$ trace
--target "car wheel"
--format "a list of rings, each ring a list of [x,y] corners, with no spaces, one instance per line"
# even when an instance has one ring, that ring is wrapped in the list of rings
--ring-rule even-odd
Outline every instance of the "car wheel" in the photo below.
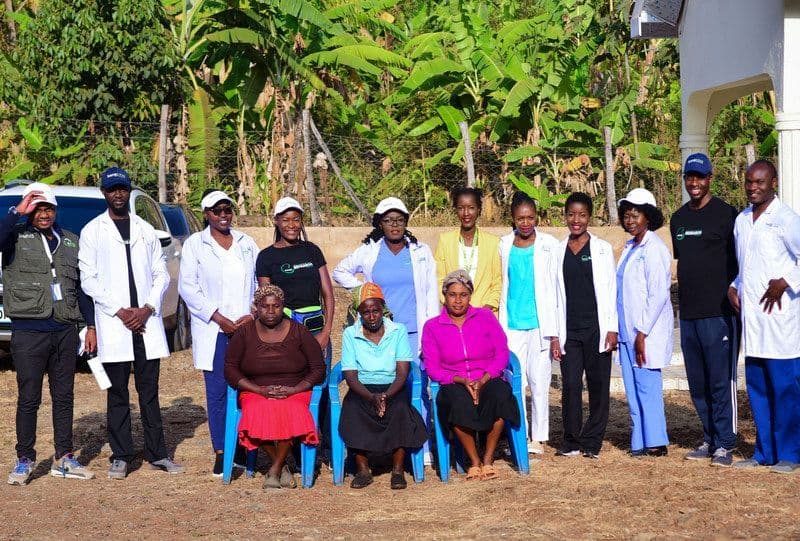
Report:
[[[190,348],[192,343],[191,336],[189,314],[188,310],[183,300],[179,299],[176,316],[176,326],[172,333],[172,347],[173,351],[178,351]]]

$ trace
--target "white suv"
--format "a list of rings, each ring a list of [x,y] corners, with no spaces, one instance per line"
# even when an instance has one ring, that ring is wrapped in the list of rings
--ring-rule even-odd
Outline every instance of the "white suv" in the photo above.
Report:
[[[172,350],[185,349],[191,341],[187,326],[177,324],[181,319],[179,311],[185,313],[186,307],[179,298],[177,288],[181,244],[170,235],[166,221],[158,203],[135,185],[131,191],[130,204],[130,212],[143,219],[155,228],[166,258],[170,282],[164,297],[162,307],[162,315]],[[59,226],[78,235],[87,223],[107,209],[106,202],[100,189],[96,187],[52,186],[58,202],[56,221]],[[30,181],[13,181],[0,190],[0,212],[4,212],[21,201],[23,189]],[[11,334],[11,323],[3,311],[0,297],[0,347],[7,350]],[[2,286],[0,282],[0,295],[2,294]]]

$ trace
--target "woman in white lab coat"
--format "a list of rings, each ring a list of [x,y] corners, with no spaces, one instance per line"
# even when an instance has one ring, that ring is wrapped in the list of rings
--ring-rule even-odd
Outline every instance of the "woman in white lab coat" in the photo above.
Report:
[[[627,242],[621,255],[617,271],[617,306],[619,325],[620,362],[632,421],[631,456],[662,456],[667,454],[668,439],[664,409],[661,369],[669,365],[672,356],[674,322],[670,293],[672,256],[663,241],[653,232],[664,224],[663,214],[657,209],[654,195],[645,189],[637,187],[619,202],[619,214],[624,228],[633,238]]]
[[[557,454],[561,456],[577,456],[581,451],[586,458],[599,458],[609,414],[609,395],[612,352],[617,349],[616,266],[612,247],[609,243],[591,234],[587,229],[592,215],[592,200],[586,193],[577,192],[570,195],[565,204],[565,216],[570,235],[561,242],[557,253],[556,276],[557,314],[559,322],[559,337],[551,341],[551,356],[559,361],[562,375],[562,417],[564,429],[563,440]],[[585,373],[589,398],[589,417],[583,423],[582,406],[583,377]]]
[[[184,244],[178,286],[179,292],[190,311],[194,367],[204,372],[209,427],[215,459],[213,476],[222,476],[227,387],[224,375],[224,358],[231,335],[243,324],[253,319],[251,305],[255,287],[255,261],[258,251],[256,243],[250,236],[232,229],[233,201],[222,191],[207,191],[201,202],[207,227],[189,237]]]

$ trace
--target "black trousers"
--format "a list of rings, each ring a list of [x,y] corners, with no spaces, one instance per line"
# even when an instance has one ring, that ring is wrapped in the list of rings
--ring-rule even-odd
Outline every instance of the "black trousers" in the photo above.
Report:
[[[599,328],[568,330],[566,342],[564,346],[565,352],[560,364],[562,375],[562,416],[564,429],[563,448],[567,450],[581,450],[598,454],[601,448],[609,416],[609,398],[611,363],[611,353],[599,353]],[[589,416],[584,425],[582,417],[582,392],[584,371],[586,376],[589,398]]]
[[[158,393],[159,385],[160,359],[147,359],[142,335],[134,334],[134,362],[104,363],[104,367],[111,382],[111,386],[107,392],[107,422],[109,442],[112,450],[111,460],[122,460],[130,463],[135,455],[131,427],[130,397],[128,388],[130,372],[133,368],[135,385],[138,396],[140,411],[144,434],[144,459],[153,462],[167,457]]]
[[[15,368],[18,387],[18,394],[16,416],[16,433],[17,439],[16,450],[18,458],[26,457],[32,461],[36,460],[35,444],[36,440],[37,416],[42,396],[43,376],[47,372],[52,404],[52,418],[54,433],[56,459],[73,451],[73,428],[74,378],[79,340],[77,330],[74,326],[61,331],[46,332],[28,331],[14,331],[11,338],[10,349]]]

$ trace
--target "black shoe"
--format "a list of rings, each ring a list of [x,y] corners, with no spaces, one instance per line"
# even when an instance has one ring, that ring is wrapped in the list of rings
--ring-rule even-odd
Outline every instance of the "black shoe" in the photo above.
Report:
[[[407,483],[403,472],[395,473],[393,472],[391,475],[390,488],[394,490],[405,489],[407,488]]]
[[[365,488],[366,487],[373,483],[373,476],[368,472],[357,472],[350,484],[350,488],[357,489]]]
[[[580,451],[576,449],[563,448],[559,448],[555,454],[556,456],[571,457],[576,457],[580,455]]]
[[[637,450],[632,449],[627,452],[629,456],[637,458],[647,456],[648,452],[648,450],[644,448],[640,449],[635,449]]]
[[[584,458],[595,459],[599,459],[599,452],[589,451],[588,450],[583,452],[583,456]]]
[[[647,456],[658,457],[665,456],[668,454],[668,450],[667,446],[661,446],[653,448],[647,448]]]
[[[218,452],[215,456],[215,460],[213,469],[212,474],[213,477],[221,477],[223,474],[223,454]]]

